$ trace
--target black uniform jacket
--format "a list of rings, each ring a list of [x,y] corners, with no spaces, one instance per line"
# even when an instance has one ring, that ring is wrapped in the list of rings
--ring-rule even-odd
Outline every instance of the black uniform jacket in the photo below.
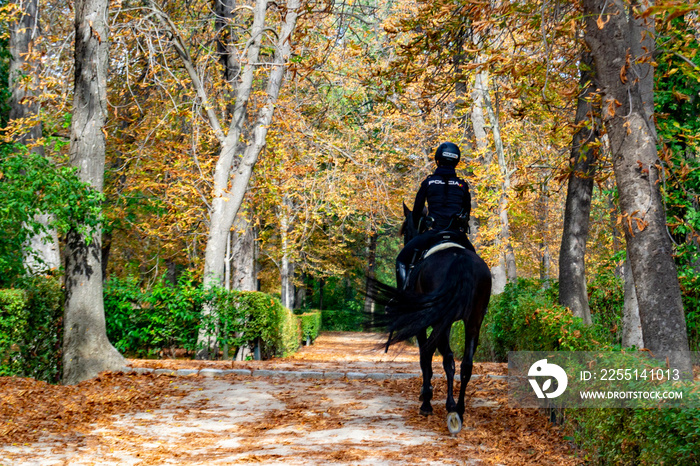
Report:
[[[454,168],[438,167],[434,173],[430,175],[422,182],[414,203],[413,212],[422,212],[427,200],[428,208],[428,214],[434,221],[432,228],[440,230],[445,229],[449,226],[453,216],[462,213],[469,217],[471,206],[471,197],[467,182],[457,177]],[[414,215],[415,226],[418,227],[419,215]]]

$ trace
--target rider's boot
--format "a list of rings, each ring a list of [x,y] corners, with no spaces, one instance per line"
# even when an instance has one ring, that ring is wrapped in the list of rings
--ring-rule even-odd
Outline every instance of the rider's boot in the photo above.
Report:
[[[404,290],[407,284],[408,273],[409,269],[407,265],[401,262],[397,261],[396,266],[396,273],[397,289]]]

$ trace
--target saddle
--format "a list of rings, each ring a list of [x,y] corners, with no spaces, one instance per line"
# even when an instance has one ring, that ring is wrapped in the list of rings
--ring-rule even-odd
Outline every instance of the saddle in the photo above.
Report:
[[[435,235],[419,257],[416,264],[433,254],[439,251],[450,248],[455,247],[462,249],[474,249],[466,238],[467,245],[464,244],[466,236],[462,233],[449,230],[444,230]]]

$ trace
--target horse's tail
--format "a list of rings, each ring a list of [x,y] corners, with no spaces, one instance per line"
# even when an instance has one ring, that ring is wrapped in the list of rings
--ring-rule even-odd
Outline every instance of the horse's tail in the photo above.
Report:
[[[427,294],[423,294],[410,290],[401,290],[374,280],[370,280],[366,294],[376,302],[385,306],[385,314],[378,316],[374,315],[374,326],[386,328],[389,333],[389,338],[386,344],[387,350],[389,345],[409,339],[428,327],[432,327],[433,331],[431,335],[436,336],[450,329],[453,322],[460,318],[463,310],[471,305],[475,283],[475,279],[471,262],[467,257],[458,257],[449,266],[443,282],[438,288]]]

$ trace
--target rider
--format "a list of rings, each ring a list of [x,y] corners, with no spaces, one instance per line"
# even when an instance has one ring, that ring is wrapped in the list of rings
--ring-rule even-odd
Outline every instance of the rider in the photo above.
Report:
[[[413,208],[413,217],[414,225],[418,230],[421,219],[420,214],[423,210],[427,200],[428,208],[428,231],[417,236],[407,243],[398,256],[396,262],[397,286],[400,290],[404,288],[410,268],[440,232],[447,230],[457,233],[457,241],[469,249],[474,250],[466,235],[465,231],[471,208],[471,197],[467,183],[456,175],[455,168],[460,160],[461,154],[458,146],[450,142],[444,142],[436,149],[435,158],[437,169],[423,181],[416,196]]]

